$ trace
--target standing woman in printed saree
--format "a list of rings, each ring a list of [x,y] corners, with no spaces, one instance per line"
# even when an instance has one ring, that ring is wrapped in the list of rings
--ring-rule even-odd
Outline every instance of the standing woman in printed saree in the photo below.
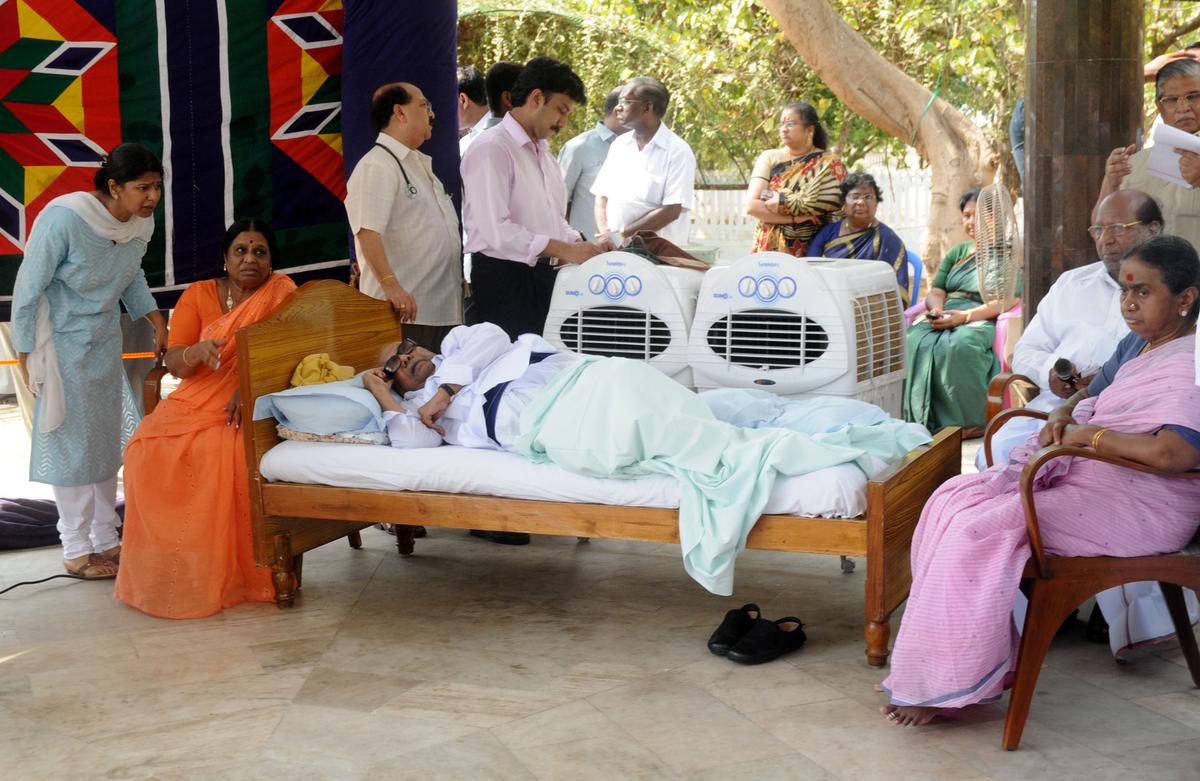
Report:
[[[123,563],[116,585],[116,598],[148,614],[166,618],[199,618],[246,601],[272,601],[270,569],[255,566],[245,456],[240,433],[241,414],[235,331],[263,320],[297,287],[286,275],[272,273],[272,264],[279,261],[273,232],[264,220],[244,218],[231,225],[223,238],[224,276],[191,284],[183,293],[174,311],[165,367],[183,382],[145,418],[125,449],[126,514]]]
[[[1142,463],[1160,472],[1182,472],[1200,467],[1200,389],[1195,382],[1195,330],[1200,297],[1200,260],[1188,241],[1174,236],[1154,236],[1128,251],[1119,269],[1121,313],[1131,330],[1089,385],[1052,412],[1041,432],[1013,451],[1007,466],[952,478],[929,497],[911,543],[912,586],[890,662],[891,673],[882,685],[892,701],[881,710],[893,723],[919,725],[964,706],[998,700],[1015,669],[1019,637],[1012,616],[1024,567],[1032,554],[1020,489],[1022,469],[1040,447],[1062,444]],[[1165,554],[1181,550],[1195,533],[1200,515],[1200,481],[1175,479],[1163,474],[1138,472],[1094,459],[1056,458],[1039,471],[1034,484],[1041,540],[1046,555],[1072,557],[1129,557]]]
[[[927,312],[924,320],[914,324],[907,334],[908,368],[904,386],[903,415],[906,420],[923,424],[932,431],[948,426],[964,427],[964,436],[979,436],[986,422],[986,393],[989,380],[999,371],[999,363],[992,350],[995,333],[995,320],[1001,312],[996,304],[982,301],[978,286],[974,237],[976,204],[980,190],[972,189],[959,198],[963,227],[970,239],[951,248],[943,260],[925,299]]]
[[[831,221],[841,202],[840,182],[846,177],[845,167],[837,156],[827,151],[828,137],[813,105],[803,101],[786,104],[780,115],[779,133],[783,147],[762,152],[754,166],[747,194],[747,214],[758,219],[752,252],[781,251],[800,257],[806,256],[810,241],[820,228]]]
[[[12,304],[13,338],[23,379],[37,398],[33,423],[30,480],[52,485],[59,514],[58,528],[67,572],[90,580],[116,577],[121,550],[115,508],[117,474],[121,464],[122,391],[126,382],[121,364],[120,302],[134,320],[145,317],[154,324],[157,352],[167,345],[167,325],[151,294],[140,264],[154,230],[153,213],[163,193],[163,167],[154,154],[140,144],[124,143],[111,150],[94,176],[95,191],[70,193],[49,201],[34,223],[16,279]]]
[[[856,171],[848,175],[841,184],[843,218],[821,228],[814,237],[808,249],[808,257],[846,258],[883,261],[895,272],[902,300],[908,302],[917,291],[910,291],[906,248],[899,236],[876,218],[877,207],[883,201],[882,193],[872,175]]]

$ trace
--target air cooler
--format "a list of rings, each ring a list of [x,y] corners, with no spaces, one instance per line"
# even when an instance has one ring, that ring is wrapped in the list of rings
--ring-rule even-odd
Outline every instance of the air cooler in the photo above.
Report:
[[[581,264],[562,267],[558,273],[544,334],[545,339],[558,347],[581,354],[623,357],[645,361],[687,387],[693,387],[687,354],[688,336],[704,272],[653,263],[636,255],[616,251],[601,254]]]
[[[831,395],[851,397],[876,404],[895,417],[901,416],[906,345],[903,312],[892,269],[886,264],[872,261],[791,257],[781,252],[751,254],[726,266],[713,268],[705,275],[689,340],[689,357],[696,389],[731,387],[760,388],[788,397]]]

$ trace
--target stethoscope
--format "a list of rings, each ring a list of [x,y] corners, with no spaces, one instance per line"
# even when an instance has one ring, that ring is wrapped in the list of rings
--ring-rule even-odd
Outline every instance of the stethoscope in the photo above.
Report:
[[[392,151],[380,143],[376,142],[374,146],[381,148],[391,156],[396,162],[404,179],[407,192],[409,199],[415,199],[418,195],[418,190],[412,183],[400,160]]]

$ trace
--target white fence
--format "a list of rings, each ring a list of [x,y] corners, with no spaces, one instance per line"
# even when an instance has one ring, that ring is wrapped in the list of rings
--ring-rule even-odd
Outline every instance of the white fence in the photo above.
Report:
[[[878,218],[894,230],[905,242],[906,247],[919,254],[924,240],[930,209],[931,178],[928,169],[918,168],[915,160],[909,160],[907,168],[889,167],[880,156],[870,156],[854,168],[872,174],[883,191],[883,202],[879,205]],[[720,248],[723,261],[733,260],[749,252],[752,243],[756,221],[745,213],[745,188],[722,186],[718,189],[697,188],[691,226],[690,243],[697,246],[714,246]]]

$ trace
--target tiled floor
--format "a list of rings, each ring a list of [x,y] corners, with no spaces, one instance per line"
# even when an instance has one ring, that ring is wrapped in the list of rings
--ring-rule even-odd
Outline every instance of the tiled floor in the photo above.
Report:
[[[1144,654],[1123,667],[1078,635],[1057,640],[1044,671],[1020,752],[999,749],[1003,704],[979,708],[962,719],[917,730],[893,727],[878,715],[880,672],[866,666],[861,635],[863,571],[842,575],[836,558],[749,551],[739,561],[736,597],[710,596],[686,577],[674,547],[541,537],[525,548],[500,547],[454,531],[433,529],[410,559],[397,557],[390,536],[366,530],[362,551],[337,543],[306,556],[304,594],[292,611],[248,604],[203,621],[168,622],[147,617],[111,600],[111,583],[49,582],[0,596],[0,778],[9,779],[92,777],[116,779],[673,778],[912,778],[1195,779],[1200,771],[1200,699],[1176,650]],[[703,642],[725,610],[753,599],[770,618],[795,613],[805,620],[810,642],[795,655],[757,668],[740,667],[708,653]],[[57,572],[57,549],[0,553],[0,586]]]

